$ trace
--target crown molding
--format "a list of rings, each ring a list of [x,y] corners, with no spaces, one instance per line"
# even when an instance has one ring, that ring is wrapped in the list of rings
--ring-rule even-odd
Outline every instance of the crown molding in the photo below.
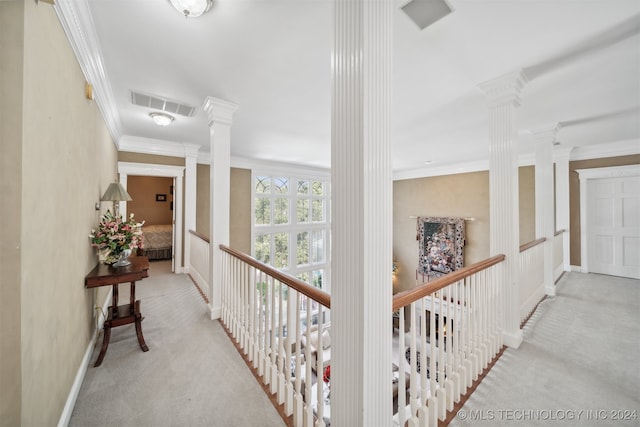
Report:
[[[472,162],[462,163],[442,166],[440,167],[426,166],[422,168],[393,172],[393,179],[394,181],[438,176],[447,175],[467,173],[471,172],[484,171],[489,169],[489,160],[481,160]]]
[[[570,158],[571,161],[595,159],[596,158],[602,158],[623,156],[640,154],[640,139],[633,139],[629,140],[593,145],[576,147],[571,151]]]
[[[56,0],[53,7],[56,13],[87,82],[93,86],[94,99],[101,112],[107,128],[118,150],[122,133],[120,119],[113,96],[112,90],[103,65],[103,60],[89,5],[87,0]]]
[[[119,151],[175,157],[185,158],[186,157],[195,157],[200,146],[193,144],[172,142],[163,140],[126,135],[121,137],[119,145]],[[201,153],[197,154],[199,159]]]

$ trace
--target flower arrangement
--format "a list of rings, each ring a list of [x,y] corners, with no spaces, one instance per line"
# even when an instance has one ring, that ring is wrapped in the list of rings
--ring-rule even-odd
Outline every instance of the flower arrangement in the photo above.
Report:
[[[122,252],[127,249],[139,248],[143,248],[144,240],[142,229],[143,222],[139,223],[134,220],[133,212],[125,222],[121,216],[116,216],[108,210],[102,217],[97,230],[93,229],[90,236],[92,246],[96,247],[105,257],[104,263],[108,264],[112,264],[118,260]]]

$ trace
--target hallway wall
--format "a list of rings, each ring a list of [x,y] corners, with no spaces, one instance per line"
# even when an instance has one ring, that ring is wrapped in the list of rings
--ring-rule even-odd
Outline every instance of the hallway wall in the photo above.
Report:
[[[84,88],[85,80],[51,4],[32,1],[0,2],[2,47],[0,57],[3,72],[1,113],[15,129],[2,133],[2,159],[7,153],[11,166],[3,170],[3,197],[10,202],[11,216],[3,215],[4,229],[12,232],[9,248],[3,244],[0,259],[9,259],[11,264],[2,264],[2,321],[0,325],[2,340],[2,356],[0,386],[0,425],[47,426],[57,425],[82,359],[90,343],[94,327],[94,305],[104,302],[106,291],[89,291],[84,288],[84,277],[97,263],[96,251],[90,246],[88,235],[98,222],[100,214],[93,207],[112,180],[116,179],[116,150],[96,104],[85,97]],[[18,173],[8,180],[5,173]]]

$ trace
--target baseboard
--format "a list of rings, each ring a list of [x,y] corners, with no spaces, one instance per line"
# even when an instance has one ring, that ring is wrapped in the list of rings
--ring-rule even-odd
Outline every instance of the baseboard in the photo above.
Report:
[[[88,345],[73,383],[58,423],[58,427],[67,427],[69,423],[72,413],[88,367],[89,366],[95,345],[99,332],[104,326],[104,316],[100,316],[97,326]],[[112,290],[108,291],[103,307],[109,307],[112,299]]]
[[[583,272],[582,267],[583,266],[579,266],[571,265],[570,267],[570,271],[573,272]]]

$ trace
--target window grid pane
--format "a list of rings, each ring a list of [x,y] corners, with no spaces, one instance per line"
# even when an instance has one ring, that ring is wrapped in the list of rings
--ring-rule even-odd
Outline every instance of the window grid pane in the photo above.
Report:
[[[289,250],[289,233],[274,233],[275,247],[274,262],[273,266],[276,268],[280,268],[283,269],[288,268]]]
[[[307,195],[309,192],[309,181],[307,180],[298,180],[297,189],[297,194],[300,195]]]
[[[297,266],[309,264],[309,233],[307,232],[297,233]]]
[[[271,224],[271,199],[264,197],[255,197],[254,223],[257,225],[267,225]]]
[[[312,221],[315,222],[324,222],[324,200],[322,199],[313,199],[312,202]]]
[[[256,181],[255,192],[258,194],[266,194],[270,193],[271,183],[271,177],[262,176],[258,176],[257,178],[256,176]]]
[[[255,240],[255,258],[265,263],[266,264],[270,264],[270,244],[271,242],[270,235],[266,234],[262,234],[257,236]]]
[[[296,219],[298,223],[308,223],[309,221],[309,200],[307,199],[298,199],[297,202],[297,214]]]
[[[274,208],[275,224],[289,224],[289,200],[285,198],[275,198]]]

